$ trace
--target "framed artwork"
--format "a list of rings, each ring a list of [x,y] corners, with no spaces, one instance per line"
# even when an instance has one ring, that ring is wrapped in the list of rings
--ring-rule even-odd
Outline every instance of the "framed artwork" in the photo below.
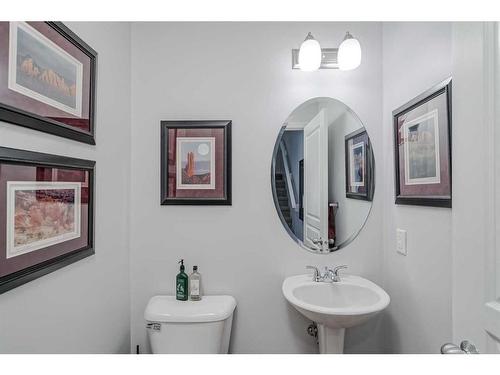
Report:
[[[400,204],[445,207],[452,207],[452,196],[451,117],[451,78],[441,83],[407,103],[393,112],[395,169],[395,203]]]
[[[0,22],[0,120],[89,144],[95,144],[95,115],[96,69],[97,53],[64,25],[59,22]]]
[[[91,255],[94,254],[93,240],[94,210],[94,161],[78,159],[15,149],[0,147],[0,293],[4,292]]]
[[[345,159],[346,181],[346,197],[349,198],[371,201],[373,198],[373,175],[374,161],[369,138],[366,130],[363,128],[345,136]]]
[[[231,205],[231,121],[161,121],[161,205]]]

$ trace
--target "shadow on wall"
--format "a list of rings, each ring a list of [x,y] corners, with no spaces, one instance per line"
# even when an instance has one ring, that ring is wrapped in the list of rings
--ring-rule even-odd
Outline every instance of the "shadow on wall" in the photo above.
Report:
[[[399,330],[397,325],[390,313],[386,311],[382,314],[381,319],[383,329],[385,330],[384,333],[385,336],[384,341],[383,353],[397,354],[401,354],[403,350],[395,351],[395,348],[401,348],[401,343]]]
[[[287,318],[288,328],[293,334],[297,341],[302,345],[303,353],[308,354],[315,354],[319,353],[319,348],[314,337],[308,335],[307,328],[312,322],[306,318],[301,314],[292,306],[288,303],[286,303],[287,307]]]
[[[119,350],[118,353],[122,353],[125,354],[130,353],[130,337],[127,335],[125,335],[119,346]],[[96,354],[98,354],[97,352]]]
[[[386,314],[382,312],[382,313],[372,318],[364,324],[346,329],[345,334],[345,349],[344,353],[349,354],[382,354],[383,346],[383,338],[378,335],[374,334],[374,332],[380,332],[384,323],[383,320]]]
[[[286,303],[286,315],[282,317],[287,323],[287,329],[292,333],[300,347],[301,353],[308,354],[318,354],[319,349],[314,337],[307,335],[307,328],[312,322],[303,316],[297,311],[290,304]],[[237,338],[239,330],[234,328],[238,326],[238,306],[234,313],[229,349],[230,354],[235,353],[234,348],[234,343],[238,340]],[[297,354],[292,352],[286,353],[278,350],[271,352],[262,350],[253,352],[253,354]],[[259,333],[255,331],[255,335],[251,338],[247,336],[246,340],[254,340],[258,343],[254,346],[258,347],[259,337]],[[266,329],[263,324],[262,329]],[[279,335],[278,331],[274,334]]]

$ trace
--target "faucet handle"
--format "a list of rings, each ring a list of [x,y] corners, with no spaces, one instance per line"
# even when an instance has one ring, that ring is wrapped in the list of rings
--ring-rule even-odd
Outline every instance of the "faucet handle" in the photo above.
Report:
[[[346,269],[349,267],[346,265],[341,265],[333,268],[333,272],[336,274],[338,274],[338,272],[342,269]]]
[[[308,266],[307,264],[306,269],[312,269],[314,271],[313,276],[313,281],[318,282],[320,279],[320,272],[317,267],[309,265]]]
[[[332,276],[332,281],[337,282],[341,281],[340,280],[339,271],[343,269],[347,269],[348,268],[347,265],[339,265],[341,266],[334,267],[333,270],[328,271],[331,272]]]

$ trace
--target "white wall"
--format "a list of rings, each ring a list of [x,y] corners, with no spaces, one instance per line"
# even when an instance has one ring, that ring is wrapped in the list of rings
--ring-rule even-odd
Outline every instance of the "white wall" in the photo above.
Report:
[[[132,28],[132,146],[131,227],[131,349],[139,344],[142,351],[147,351],[143,312],[149,298],[156,294],[173,293],[178,260],[183,257],[189,266],[199,264],[207,294],[226,293],[234,295],[238,302],[230,351],[240,353],[308,353],[317,351],[317,347],[305,331],[308,321],[286,303],[281,292],[281,283],[286,276],[303,273],[307,264],[327,265],[348,264],[352,272],[380,282],[382,250],[382,184],[376,189],[373,209],[365,229],[349,247],[331,255],[317,255],[302,250],[289,238],[275,211],[270,187],[270,166],[274,142],[281,126],[293,109],[311,97],[323,96],[336,98],[344,102],[357,113],[370,134],[377,161],[382,159],[381,24],[377,23],[133,23]],[[160,119],[229,119],[233,121],[233,205],[229,207],[159,206]],[[291,48],[297,48],[309,30],[326,46],[338,46],[347,30],[361,39],[364,59],[360,68],[351,72],[324,70],[310,74],[290,69]],[[369,324],[349,331],[346,338],[346,352],[379,352],[381,347],[378,318]]]
[[[116,353],[129,351],[129,265],[128,232],[130,161],[130,25],[125,23],[66,23],[69,27],[98,52],[97,119],[97,146],[91,146],[9,124],[0,123],[0,145],[10,147],[96,160],[95,255],[0,295],[0,353]]]
[[[386,334],[386,351],[390,353],[437,353],[442,344],[452,339],[451,305],[452,301],[452,285],[451,209],[394,205],[394,183],[393,138],[392,111],[451,75],[452,69],[452,23],[383,23],[383,126],[384,174],[377,168],[377,186],[384,194],[384,286],[392,300],[384,322]],[[396,253],[396,228],[407,229],[408,253],[406,257]]]

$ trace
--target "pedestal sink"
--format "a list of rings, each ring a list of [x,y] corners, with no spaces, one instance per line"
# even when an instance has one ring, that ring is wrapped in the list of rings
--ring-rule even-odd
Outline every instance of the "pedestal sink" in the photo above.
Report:
[[[319,349],[320,353],[343,353],[345,329],[351,327],[362,324],[387,307],[390,301],[390,297],[384,290],[374,283],[361,277],[350,275],[342,275],[339,282],[317,282],[312,280],[311,275],[299,275],[286,278],[283,283],[282,290],[285,297],[299,312],[317,324],[318,332]]]

